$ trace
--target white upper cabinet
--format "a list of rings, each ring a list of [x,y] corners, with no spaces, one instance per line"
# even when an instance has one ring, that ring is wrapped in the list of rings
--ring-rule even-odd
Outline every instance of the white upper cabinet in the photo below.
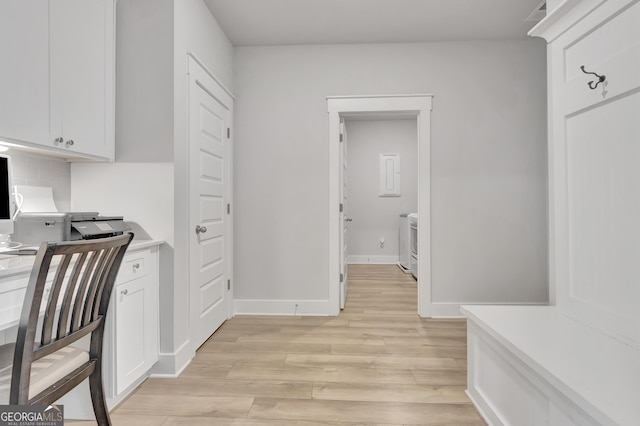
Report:
[[[0,138],[22,145],[41,149],[70,158],[114,159],[114,0],[3,0],[0,6],[0,14],[3,26],[0,30],[2,55],[12,67],[1,70],[0,86],[4,95],[0,99],[2,118],[0,122]]]
[[[9,141],[17,140],[43,144],[49,139],[50,130],[49,55],[49,22],[47,1],[1,0],[0,5],[0,53],[2,60],[0,67],[0,138]]]

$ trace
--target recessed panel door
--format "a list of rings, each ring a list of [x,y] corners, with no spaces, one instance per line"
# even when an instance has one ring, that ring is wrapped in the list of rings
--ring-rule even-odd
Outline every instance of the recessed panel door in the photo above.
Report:
[[[227,223],[228,171],[228,130],[230,114],[229,110],[209,92],[203,83],[194,78],[190,90],[190,123],[191,227],[190,250],[192,337],[195,348],[199,347],[228,318],[228,281],[227,265],[229,228]]]
[[[341,135],[340,154],[341,158],[340,177],[341,204],[342,206],[341,210],[340,255],[340,271],[341,275],[340,294],[340,308],[344,309],[346,301],[348,285],[347,278],[348,273],[347,260],[347,230],[348,224],[352,219],[348,217],[347,210],[348,202],[347,179],[348,162],[347,149],[347,134],[345,122],[341,119],[340,129]]]

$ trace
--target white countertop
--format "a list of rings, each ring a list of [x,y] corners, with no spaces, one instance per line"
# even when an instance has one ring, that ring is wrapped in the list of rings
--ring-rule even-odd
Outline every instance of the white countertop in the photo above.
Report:
[[[14,275],[23,274],[23,273],[31,270],[35,259],[35,255],[3,255],[0,251],[0,279]],[[165,242],[161,240],[138,240],[134,239],[131,243],[127,251],[130,252],[144,249],[150,247],[161,245]]]

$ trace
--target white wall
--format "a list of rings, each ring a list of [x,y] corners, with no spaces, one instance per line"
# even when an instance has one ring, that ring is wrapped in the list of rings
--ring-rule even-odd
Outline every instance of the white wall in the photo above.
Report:
[[[173,0],[119,0],[116,5],[116,122],[116,162],[170,162],[173,158],[173,19]]]
[[[534,302],[547,300],[546,145],[545,44],[539,40],[484,41],[418,44],[256,47],[237,47],[235,61],[236,110],[235,215],[235,298],[253,300],[316,300],[328,297],[328,129],[326,95],[433,93],[435,97],[432,115],[432,297],[434,301],[486,302]]]
[[[354,220],[348,224],[348,263],[398,263],[399,245],[399,214],[417,212],[417,119],[410,120],[368,120],[346,121],[348,140],[348,168],[347,173],[348,191],[347,216]],[[379,155],[383,153],[396,153],[400,155],[400,187],[401,193],[399,197],[379,197]],[[384,247],[380,247],[380,238],[384,239]]]
[[[96,211],[105,216],[123,216],[125,221],[132,222],[140,226],[133,226],[136,239],[155,239],[165,241],[168,246],[173,246],[173,210],[167,207],[173,206],[173,163],[71,163],[71,170],[73,178],[71,182],[71,192],[72,198],[71,207],[73,211]]]

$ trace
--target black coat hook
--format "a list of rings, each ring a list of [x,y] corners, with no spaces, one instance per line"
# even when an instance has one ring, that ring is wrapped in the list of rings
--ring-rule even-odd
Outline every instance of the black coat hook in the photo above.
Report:
[[[591,74],[597,77],[598,81],[594,84],[593,85],[594,81],[590,81],[589,80],[588,85],[590,89],[596,89],[599,84],[604,82],[606,80],[606,76],[604,75],[598,75],[598,74],[594,72],[590,72],[586,71],[584,65],[580,67],[582,71],[586,74]]]

